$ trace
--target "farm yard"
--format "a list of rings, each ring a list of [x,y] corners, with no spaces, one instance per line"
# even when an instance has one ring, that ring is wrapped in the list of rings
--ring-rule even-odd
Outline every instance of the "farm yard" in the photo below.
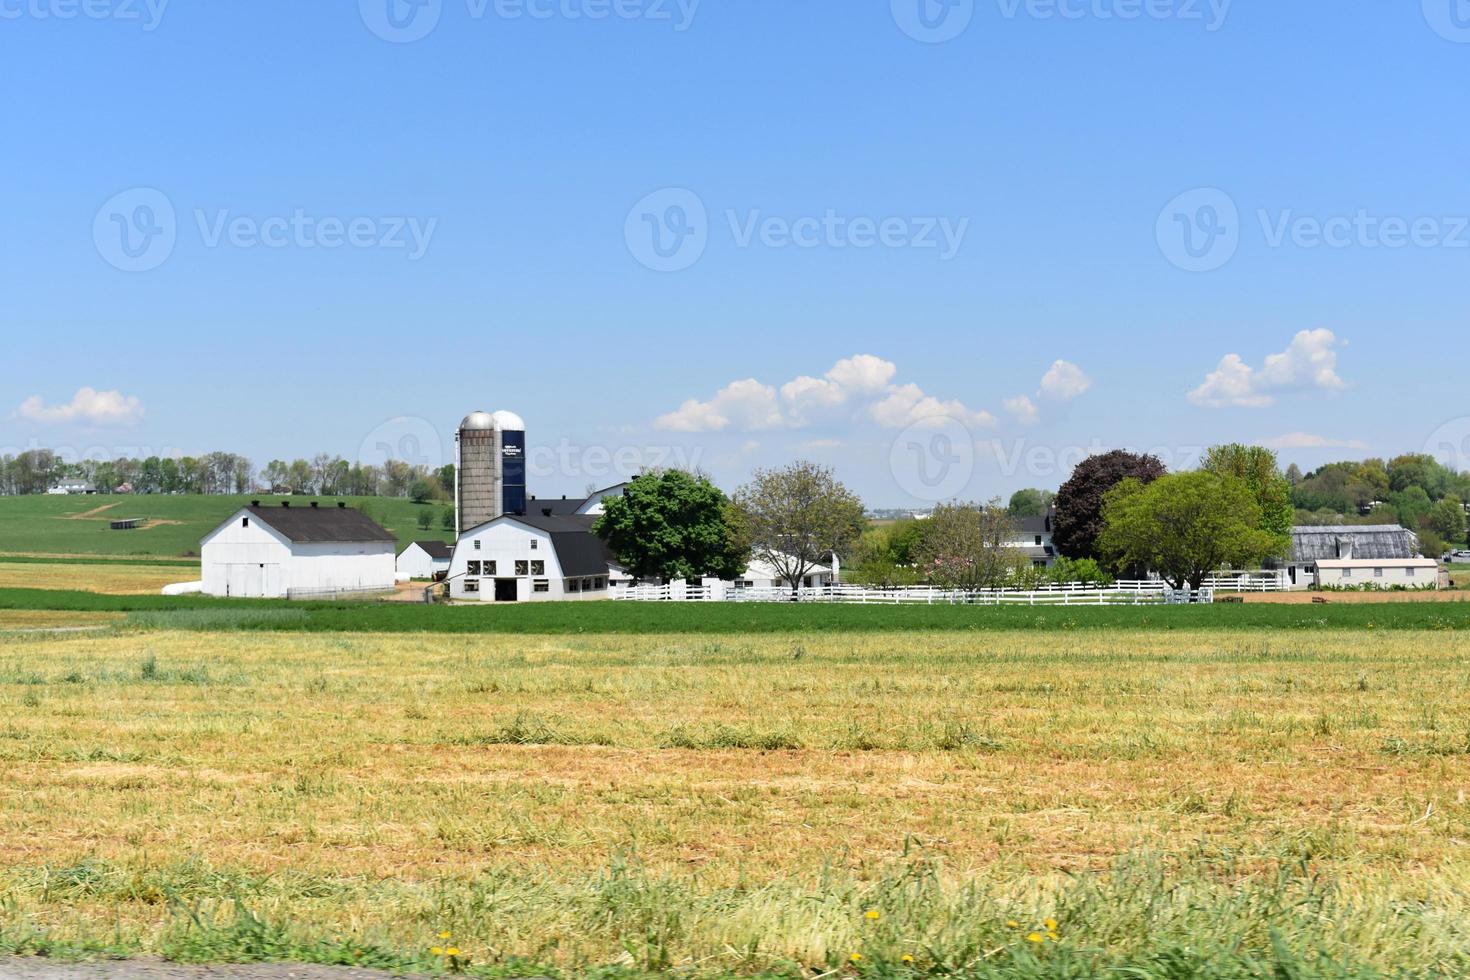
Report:
[[[1470,967],[1467,921],[1470,640],[1462,633],[1319,625],[1295,631],[1170,628],[1179,620],[1051,636],[1035,630],[865,632],[482,634],[209,631],[204,606],[189,630],[132,622],[99,633],[10,635],[0,653],[1,949],[24,953],[160,953],[179,960],[298,960],[510,975],[679,970],[688,974],[1074,976],[1109,967],[1129,976],[1389,975],[1409,970],[1462,974]],[[1257,609],[1215,607],[1202,613],[1244,615]]]

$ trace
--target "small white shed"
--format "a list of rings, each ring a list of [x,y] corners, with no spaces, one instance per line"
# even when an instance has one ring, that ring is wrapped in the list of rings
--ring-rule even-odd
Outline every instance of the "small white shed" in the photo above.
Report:
[[[360,512],[341,503],[331,507],[293,505],[286,501],[279,507],[263,507],[256,503],[241,509],[203,539],[201,549],[203,593],[216,596],[258,598],[305,598],[394,590],[396,537]]]
[[[1316,584],[1319,588],[1336,589],[1392,590],[1397,589],[1437,589],[1439,585],[1439,561],[1427,558],[1388,558],[1384,559],[1323,559],[1316,562]]]
[[[397,571],[400,576],[418,580],[436,580],[447,575],[451,565],[453,550],[452,546],[440,540],[414,541],[397,556]]]

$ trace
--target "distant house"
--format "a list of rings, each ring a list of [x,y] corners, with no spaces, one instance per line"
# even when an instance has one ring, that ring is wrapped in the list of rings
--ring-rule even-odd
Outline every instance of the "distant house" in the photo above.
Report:
[[[48,495],[92,495],[98,492],[94,484],[80,480],[62,480],[47,490]]]
[[[414,541],[399,554],[396,561],[398,574],[412,579],[429,580],[438,580],[448,575],[453,555],[453,546],[438,540]]]
[[[1016,518],[1017,531],[1011,542],[1011,546],[1021,550],[1029,560],[1034,568],[1047,568],[1056,562],[1059,556],[1053,543],[1053,527],[1056,511],[1052,507],[1044,516]]]
[[[1417,534],[1397,525],[1334,525],[1330,526],[1301,526],[1291,529],[1292,548],[1284,573],[1292,589],[1328,586],[1360,585],[1367,581],[1385,587],[1395,585],[1425,585],[1437,582],[1437,560],[1421,558]]]
[[[286,501],[279,507],[263,507],[256,501],[240,510],[203,538],[201,549],[203,592],[208,595],[259,598],[297,598],[391,591],[395,585],[396,537],[365,515],[340,503],[336,507],[295,506]]]

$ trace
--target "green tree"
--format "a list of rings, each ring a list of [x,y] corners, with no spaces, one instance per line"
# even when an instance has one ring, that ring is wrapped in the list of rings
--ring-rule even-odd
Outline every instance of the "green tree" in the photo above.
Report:
[[[1436,531],[1426,529],[1418,533],[1420,554],[1424,557],[1440,560],[1449,549],[1449,544]]]
[[[452,532],[456,530],[456,515],[453,508],[445,507],[441,514],[440,525],[443,530]]]
[[[1419,529],[1429,516],[1433,506],[1430,496],[1422,486],[1410,485],[1405,489],[1389,494],[1388,504],[1398,523],[1403,527],[1413,530]]]
[[[1207,470],[1169,475],[1147,485],[1128,479],[1108,493],[1104,506],[1105,527],[1097,545],[1118,568],[1144,567],[1156,572],[1175,589],[1200,588],[1206,578],[1220,569],[1256,566],[1278,553],[1275,536],[1261,529],[1262,514],[1247,483],[1235,477],[1222,477]]]
[[[1073,558],[1098,558],[1097,541],[1103,530],[1103,504],[1106,494],[1125,479],[1132,478],[1146,484],[1163,476],[1168,470],[1157,457],[1116,450],[1085,459],[1062,486],[1056,496],[1056,516],[1053,526],[1053,542],[1062,555]]]
[[[1039,517],[1045,515],[1053,502],[1056,495],[1050,491],[1033,488],[1029,488],[1016,491],[1011,497],[1007,509],[1012,517]]]
[[[835,478],[832,469],[804,460],[776,470],[756,470],[751,482],[736,492],[736,503],[747,523],[749,538],[755,554],[776,569],[780,577],[796,591],[805,577],[835,554],[846,559],[867,525],[862,501]]]
[[[1275,537],[1278,556],[1286,556],[1291,546],[1290,532],[1295,518],[1291,485],[1279,468],[1276,453],[1263,447],[1238,444],[1229,444],[1210,448],[1206,454],[1201,468],[1222,477],[1233,477],[1246,483],[1262,512],[1261,529]]]
[[[1458,496],[1449,495],[1434,505],[1429,513],[1427,521],[1429,529],[1451,545],[1458,547],[1466,543],[1467,518],[1463,502]]]
[[[434,514],[430,509],[424,508],[419,510],[416,516],[417,527],[421,530],[427,530],[431,529],[434,521]]]
[[[925,524],[923,540],[919,550],[920,566],[930,581],[947,588],[964,589],[995,589],[1014,584],[1015,577],[1031,566],[1023,550],[1012,545],[1016,534],[1015,521],[997,499],[987,504],[957,503],[938,506]]]
[[[708,479],[679,469],[641,475],[629,483],[623,496],[606,499],[604,514],[593,524],[593,532],[603,539],[620,562],[635,578],[655,578],[665,583],[676,579],[697,580],[707,576],[728,580],[740,576],[748,563],[750,549],[744,540],[743,517],[734,511],[726,495]]]

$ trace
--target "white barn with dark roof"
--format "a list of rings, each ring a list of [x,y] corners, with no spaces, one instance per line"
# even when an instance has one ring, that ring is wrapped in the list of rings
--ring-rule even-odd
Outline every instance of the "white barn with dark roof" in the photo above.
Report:
[[[453,551],[452,546],[440,540],[424,540],[411,542],[396,558],[397,571],[399,575],[418,580],[435,580],[447,575],[451,566]]]
[[[454,600],[492,602],[605,599],[608,595],[612,558],[603,542],[590,531],[596,518],[589,515],[556,515],[551,504],[545,504],[535,514],[507,514],[462,533],[456,544],[448,578],[450,597]]]
[[[1438,580],[1438,561],[1421,557],[1418,536],[1399,525],[1328,525],[1294,527],[1291,532],[1293,546],[1284,571],[1292,589],[1318,587],[1432,587]]]
[[[344,506],[292,505],[289,501],[278,507],[263,507],[256,503],[241,509],[203,539],[201,549],[203,593],[216,596],[252,598],[305,598],[392,591],[395,586],[396,537],[359,511]]]

